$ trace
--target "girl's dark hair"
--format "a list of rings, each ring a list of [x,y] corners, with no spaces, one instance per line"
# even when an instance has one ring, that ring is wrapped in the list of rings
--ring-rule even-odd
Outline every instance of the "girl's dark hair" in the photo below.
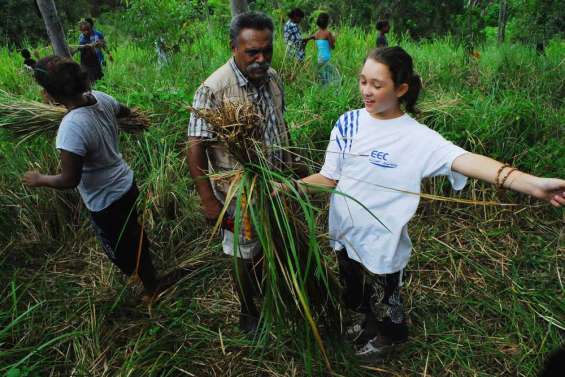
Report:
[[[34,79],[46,90],[48,94],[56,99],[64,99],[77,97],[90,89],[90,84],[87,72],[84,71],[78,63],[71,59],[53,55],[40,59],[36,64],[34,71]]]
[[[320,13],[318,17],[316,22],[317,26],[324,29],[328,27],[330,18],[329,19],[329,15],[326,13]]]
[[[414,114],[418,112],[415,106],[422,87],[420,76],[415,73],[413,69],[413,61],[411,57],[405,50],[400,47],[392,47],[376,48],[370,52],[366,59],[371,59],[388,66],[394,83],[396,87],[404,83],[408,84],[408,91],[398,100],[405,105],[406,111]]]
[[[21,56],[25,58],[25,59],[29,59],[31,58],[31,54],[29,50],[25,48],[20,51],[21,52]]]

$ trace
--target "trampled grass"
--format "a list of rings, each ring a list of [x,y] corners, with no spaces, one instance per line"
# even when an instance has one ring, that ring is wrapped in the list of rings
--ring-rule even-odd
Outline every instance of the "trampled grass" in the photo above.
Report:
[[[20,182],[21,173],[32,167],[55,173],[58,162],[52,139],[40,136],[18,146],[5,132],[0,137],[0,375],[17,370],[23,375],[130,376],[322,376],[328,371],[313,349],[301,348],[295,331],[277,328],[260,349],[237,330],[238,305],[229,274],[230,260],[222,257],[217,241],[209,244],[209,229],[199,213],[199,203],[184,160],[188,109],[194,90],[213,70],[227,60],[229,52],[225,28],[216,27],[181,48],[169,65],[158,69],[152,47],[140,45],[112,28],[107,31],[116,62],[109,64],[97,88],[156,115],[155,125],[142,135],[122,135],[123,151],[147,200],[143,210],[157,265],[162,272],[184,267],[189,272],[150,308],[137,304],[135,292],[103,255],[93,236],[76,193],[24,189]],[[514,207],[473,206],[424,200],[410,228],[415,247],[403,288],[410,319],[411,341],[385,360],[369,363],[356,360],[336,328],[320,328],[335,374],[346,376],[392,375],[467,376],[536,376],[547,354],[564,342],[565,306],[563,282],[565,263],[563,212],[513,194],[499,194],[492,188],[472,181],[462,194],[452,194],[442,179],[425,183],[424,192],[472,199],[519,203]],[[425,86],[421,115],[428,125],[469,150],[491,155],[539,175],[565,177],[563,85],[563,41],[555,41],[542,57],[526,46],[483,46],[480,58],[466,65],[462,50],[449,38],[427,42],[399,41],[414,57]],[[374,36],[357,29],[339,28],[334,61],[343,79],[339,86],[322,87],[317,83],[311,45],[306,69],[284,59],[280,32],[276,40],[274,66],[285,79],[287,119],[297,151],[313,161],[311,170],[319,167],[331,128],[341,112],[362,106],[356,90],[356,75]],[[0,81],[3,89],[32,100],[40,96],[29,75],[20,70],[19,58],[0,48]],[[317,221],[323,236],[324,196],[314,199],[321,208]]]

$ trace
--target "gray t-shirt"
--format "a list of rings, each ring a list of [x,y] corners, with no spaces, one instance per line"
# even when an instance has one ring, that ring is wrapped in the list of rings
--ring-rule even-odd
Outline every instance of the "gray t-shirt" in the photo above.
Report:
[[[97,100],[95,104],[71,110],[63,119],[59,127],[56,139],[56,148],[76,154],[84,158],[82,176],[78,188],[81,196],[86,206],[90,211],[97,212],[106,208],[126,193],[130,188],[133,182],[133,172],[123,159],[118,146],[118,125],[116,116],[120,108],[119,103],[112,97],[102,92],[94,91],[92,93]]]

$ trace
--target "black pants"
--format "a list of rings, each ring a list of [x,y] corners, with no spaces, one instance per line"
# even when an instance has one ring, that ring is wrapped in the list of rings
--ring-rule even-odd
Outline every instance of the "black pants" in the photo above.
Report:
[[[338,252],[338,258],[340,277],[343,288],[343,294],[342,299],[345,306],[349,309],[365,314],[369,320],[376,320],[380,333],[394,340],[402,340],[407,338],[408,334],[402,299],[400,292],[400,286],[402,271],[381,275],[370,273],[358,262],[348,257],[346,249],[344,249]]]
[[[146,235],[138,221],[138,213],[135,205],[139,194],[138,188],[134,182],[128,192],[105,209],[97,212],[90,212],[96,235],[108,257],[122,272],[129,276],[135,272],[137,263],[138,251],[141,253],[137,273],[147,291],[155,290],[157,285],[156,273],[152,263],[149,251],[149,242]]]

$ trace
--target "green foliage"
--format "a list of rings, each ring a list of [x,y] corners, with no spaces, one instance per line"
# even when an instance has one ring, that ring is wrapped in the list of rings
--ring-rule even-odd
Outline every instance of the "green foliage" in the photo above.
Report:
[[[187,1],[169,0],[159,1],[137,0],[131,0],[127,2],[127,11],[119,15],[124,26],[123,31],[132,36],[138,39],[147,39],[151,42],[159,37],[165,37],[169,41],[179,42],[186,33],[194,19],[200,15],[201,8],[197,7],[200,1]]]
[[[48,40],[44,24],[39,11],[35,4],[35,0],[4,0],[0,2],[0,13],[2,20],[0,23],[0,40],[4,44],[14,44],[20,46],[30,42],[34,43],[40,40],[45,42]],[[76,23],[82,18],[90,16],[90,2],[87,0],[76,0],[72,1],[56,0],[55,1],[59,17],[63,23],[65,30],[75,27]]]
[[[163,272],[180,265],[195,271],[164,294],[150,310],[132,303],[135,297],[98,246],[76,193],[24,188],[19,178],[30,167],[54,174],[60,161],[51,138],[42,136],[17,146],[5,133],[0,138],[0,372],[21,375],[88,375],[175,376],[187,371],[195,375],[251,376],[261,373],[270,376],[322,375],[326,368],[315,355],[315,340],[303,337],[307,330],[276,327],[260,348],[256,341],[243,337],[236,329],[238,307],[229,276],[231,261],[221,257],[218,242],[209,240],[208,227],[199,212],[199,202],[184,159],[188,108],[197,85],[229,58],[226,14],[216,14],[209,20],[199,12],[185,31],[192,39],[179,41],[179,50],[165,67],[158,68],[153,47],[140,41],[152,41],[161,33],[158,26],[142,35],[138,17],[150,18],[147,28],[161,23],[154,16],[173,20],[165,32],[177,33],[178,16],[161,14],[156,4],[153,13],[107,17],[116,24],[99,23],[113,49],[114,63],[108,63],[104,79],[95,86],[124,102],[157,114],[152,128],[141,136],[122,135],[121,148],[147,200],[142,210],[158,269]],[[401,375],[443,375],[472,376],[513,375],[536,376],[548,353],[563,342],[565,310],[562,298],[562,213],[518,195],[499,194],[491,187],[473,182],[460,194],[452,194],[438,180],[426,181],[425,192],[520,204],[516,207],[475,207],[434,202],[425,202],[410,226],[415,250],[405,274],[406,305],[411,317],[411,342],[389,358],[370,367],[352,357],[350,344],[331,338],[339,330],[319,325],[335,372],[354,377],[374,375],[375,370]],[[481,57],[465,63],[466,53],[454,37],[434,38],[418,42],[391,34],[391,44],[401,44],[413,56],[424,83],[420,120],[471,152],[484,153],[538,175],[565,176],[565,136],[563,40],[552,40],[541,57],[526,45],[486,43],[477,47]],[[304,67],[284,58],[284,45],[280,31],[276,34],[273,66],[284,77],[287,109],[286,118],[296,150],[310,161],[313,172],[320,167],[331,128],[340,113],[362,106],[356,78],[366,53],[374,44],[374,36],[362,27],[337,26],[338,43],[332,58],[344,80],[337,86],[322,87],[316,80],[315,48],[309,44]],[[3,46],[0,50],[0,82],[3,89],[30,98],[39,98],[39,91],[29,75],[21,70],[21,60]],[[319,207],[308,216],[323,237],[325,233],[325,201],[308,203]],[[266,201],[256,214],[256,223],[265,219],[260,211],[277,205]],[[325,247],[319,251],[331,262],[332,254]],[[335,9],[347,9],[337,1]],[[138,33],[133,37],[123,29]]]
[[[563,38],[565,35],[565,18],[563,10],[563,3],[559,1],[545,0],[509,0],[510,11],[510,15],[508,23],[508,33],[511,40],[533,44],[542,43],[546,43],[553,38]]]
[[[209,31],[213,17],[215,24],[229,22],[230,18],[229,2],[218,0],[190,0],[186,1],[172,0],[155,1],[149,0],[128,0],[126,4],[126,12],[108,15],[112,22],[122,24],[121,31],[146,45],[151,44],[161,37],[169,47],[178,47],[181,43],[189,44]],[[208,23],[201,23],[204,19]]]

